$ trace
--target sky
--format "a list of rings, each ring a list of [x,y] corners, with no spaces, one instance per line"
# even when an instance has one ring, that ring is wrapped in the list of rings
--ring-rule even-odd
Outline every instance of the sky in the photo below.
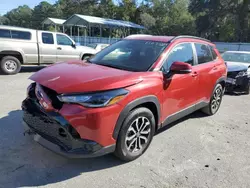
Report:
[[[42,0],[0,0],[0,15],[2,15],[6,14],[6,13],[14,8],[18,8],[17,7],[25,4],[32,8],[34,8],[34,6],[38,5]],[[50,3],[53,4],[58,0],[43,0],[46,1]]]

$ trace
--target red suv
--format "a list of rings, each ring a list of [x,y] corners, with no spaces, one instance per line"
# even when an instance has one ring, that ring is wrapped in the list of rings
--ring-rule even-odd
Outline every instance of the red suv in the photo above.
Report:
[[[127,161],[134,160],[145,152],[150,144],[156,131],[166,125],[199,109],[209,115],[215,114],[219,109],[224,91],[226,75],[226,66],[214,44],[207,40],[201,38],[189,36],[179,36],[175,37],[142,35],[132,35],[106,48],[87,61],[74,61],[56,64],[41,70],[30,77],[34,82],[28,87],[27,97],[22,104],[25,133],[34,135],[34,139],[42,145],[60,154],[70,157],[94,157],[113,152],[121,159]]]

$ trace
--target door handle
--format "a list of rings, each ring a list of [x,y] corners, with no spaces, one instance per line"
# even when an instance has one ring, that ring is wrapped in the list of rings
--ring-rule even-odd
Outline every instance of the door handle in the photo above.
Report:
[[[62,48],[60,47],[56,48],[59,50],[62,50]]]
[[[198,75],[198,73],[197,72],[193,72],[191,75],[193,76],[191,77],[197,77]]]

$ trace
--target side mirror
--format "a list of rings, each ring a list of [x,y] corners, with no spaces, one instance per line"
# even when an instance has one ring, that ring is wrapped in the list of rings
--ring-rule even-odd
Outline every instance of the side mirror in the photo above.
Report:
[[[76,44],[74,43],[73,42],[71,46],[74,48],[76,48]]]
[[[171,65],[170,70],[170,72],[173,74],[187,74],[192,72],[192,66],[190,64],[182,62],[175,62]]]

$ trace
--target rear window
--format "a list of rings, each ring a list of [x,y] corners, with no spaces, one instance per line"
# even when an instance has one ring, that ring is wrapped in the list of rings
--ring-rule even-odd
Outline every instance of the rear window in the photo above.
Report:
[[[198,64],[201,64],[206,63],[212,61],[213,61],[212,53],[211,52],[208,46],[204,44],[197,44],[196,42],[195,46],[198,58]]]
[[[0,29],[0,37],[3,38],[11,38],[10,30]]]
[[[0,29],[0,37],[3,38],[21,39],[22,40],[30,40],[31,38],[31,33],[29,32],[20,31],[14,30]]]
[[[54,44],[54,40],[53,35],[52,33],[44,33],[43,31],[42,36],[42,42],[45,44]]]
[[[30,32],[20,31],[15,30],[11,30],[11,35],[13,39],[29,40],[31,39],[31,33]]]

